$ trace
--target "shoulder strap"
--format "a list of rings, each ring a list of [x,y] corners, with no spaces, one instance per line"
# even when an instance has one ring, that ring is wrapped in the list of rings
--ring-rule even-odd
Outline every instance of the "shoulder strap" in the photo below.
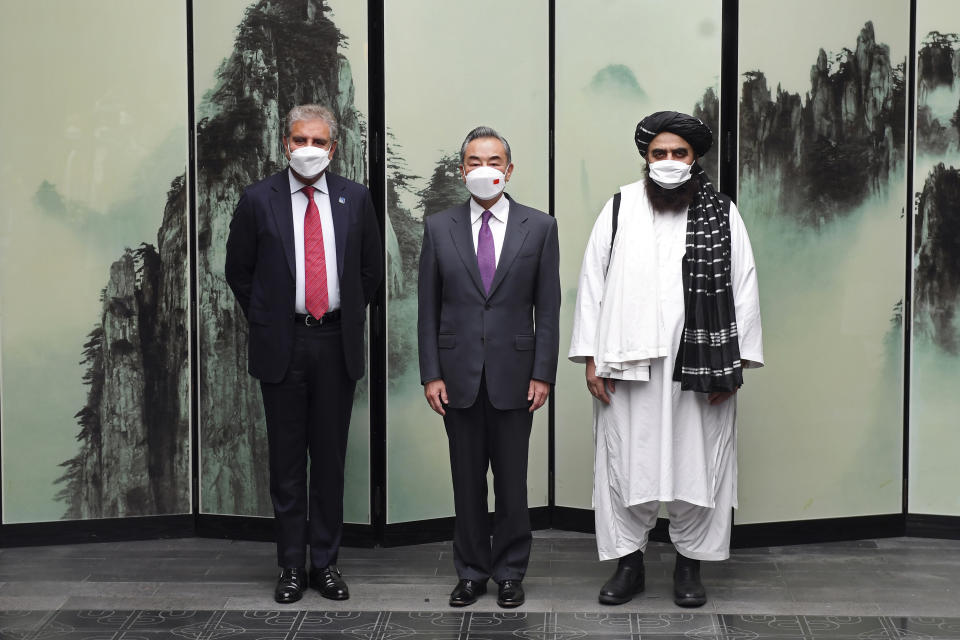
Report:
[[[608,257],[607,270],[609,269],[609,265],[612,254],[613,246],[616,235],[618,224],[618,220],[621,197],[621,193],[618,191],[613,197],[612,222],[612,226],[610,250]],[[607,275],[605,271],[604,276]]]
[[[613,242],[615,240],[618,224],[618,220],[621,197],[621,193],[618,191],[613,197],[612,222],[611,249],[612,254]]]

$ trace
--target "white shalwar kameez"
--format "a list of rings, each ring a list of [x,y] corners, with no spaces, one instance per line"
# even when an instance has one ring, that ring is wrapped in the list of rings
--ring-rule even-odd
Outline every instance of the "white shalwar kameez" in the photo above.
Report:
[[[657,253],[646,268],[649,278],[656,278],[662,332],[673,340],[666,356],[649,359],[649,376],[632,374],[616,380],[609,406],[594,398],[595,469],[593,498],[599,559],[614,559],[646,548],[649,531],[655,525],[661,503],[667,504],[672,542],[683,556],[699,560],[728,559],[732,509],[737,506],[736,395],[718,405],[708,405],[707,394],[680,390],[680,383],[673,381],[674,365],[684,322],[682,263],[686,249],[686,211],[652,213],[642,181],[623,187],[615,249],[636,256],[638,251],[652,250]],[[581,270],[569,358],[577,363],[596,356],[607,266],[611,253],[612,198],[601,211],[588,242]],[[736,206],[731,203],[729,219],[731,240],[731,275],[741,359],[744,368],[763,366],[762,338],[755,264],[749,238]],[[648,218],[651,213],[654,242],[640,236],[652,226],[635,223],[633,217]]]

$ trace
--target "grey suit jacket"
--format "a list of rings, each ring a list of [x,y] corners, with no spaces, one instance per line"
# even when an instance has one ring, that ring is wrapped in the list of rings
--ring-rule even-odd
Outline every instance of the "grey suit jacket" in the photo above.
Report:
[[[421,383],[443,378],[451,408],[471,407],[477,397],[484,370],[489,400],[499,410],[528,408],[527,394],[530,378],[555,383],[559,343],[559,320],[560,298],[558,234],[556,220],[546,214],[511,200],[503,246],[489,294],[484,294],[472,235],[469,201],[425,218],[419,270],[419,300],[418,333]]]

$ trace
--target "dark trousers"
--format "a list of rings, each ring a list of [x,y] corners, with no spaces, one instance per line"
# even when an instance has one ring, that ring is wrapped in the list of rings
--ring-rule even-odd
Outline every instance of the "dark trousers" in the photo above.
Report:
[[[297,326],[291,364],[283,380],[278,383],[261,383],[269,445],[270,489],[276,518],[278,565],[282,567],[306,567],[306,547],[309,543],[312,567],[324,568],[336,562],[342,534],[344,473],[348,431],[356,382],[347,376],[339,322],[319,327]],[[310,457],[309,498],[307,479],[307,453]]]
[[[471,407],[464,409],[446,408],[444,423],[448,435],[455,505],[454,562],[459,578],[485,582],[490,576],[497,582],[509,579],[522,581],[527,567],[532,539],[527,499],[527,477],[529,440],[533,414],[526,409],[498,410],[489,401],[486,386],[483,381],[477,398]],[[494,477],[495,513],[492,528],[488,514],[487,485],[487,465],[492,467]]]

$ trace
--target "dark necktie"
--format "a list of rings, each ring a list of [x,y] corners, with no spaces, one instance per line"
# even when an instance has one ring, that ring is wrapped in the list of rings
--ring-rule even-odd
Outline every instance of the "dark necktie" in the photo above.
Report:
[[[478,237],[477,248],[477,253],[478,265],[485,293],[489,294],[490,289],[494,276],[496,268],[496,262],[494,242],[492,232],[489,225],[489,221],[492,214],[487,210],[482,213],[482,222]]]
[[[313,196],[316,189],[311,186],[304,186],[301,191],[307,196],[308,200],[304,221],[305,296],[305,305],[308,312],[315,318],[320,318],[326,313],[329,307],[327,286],[327,275],[323,234],[319,210]]]

